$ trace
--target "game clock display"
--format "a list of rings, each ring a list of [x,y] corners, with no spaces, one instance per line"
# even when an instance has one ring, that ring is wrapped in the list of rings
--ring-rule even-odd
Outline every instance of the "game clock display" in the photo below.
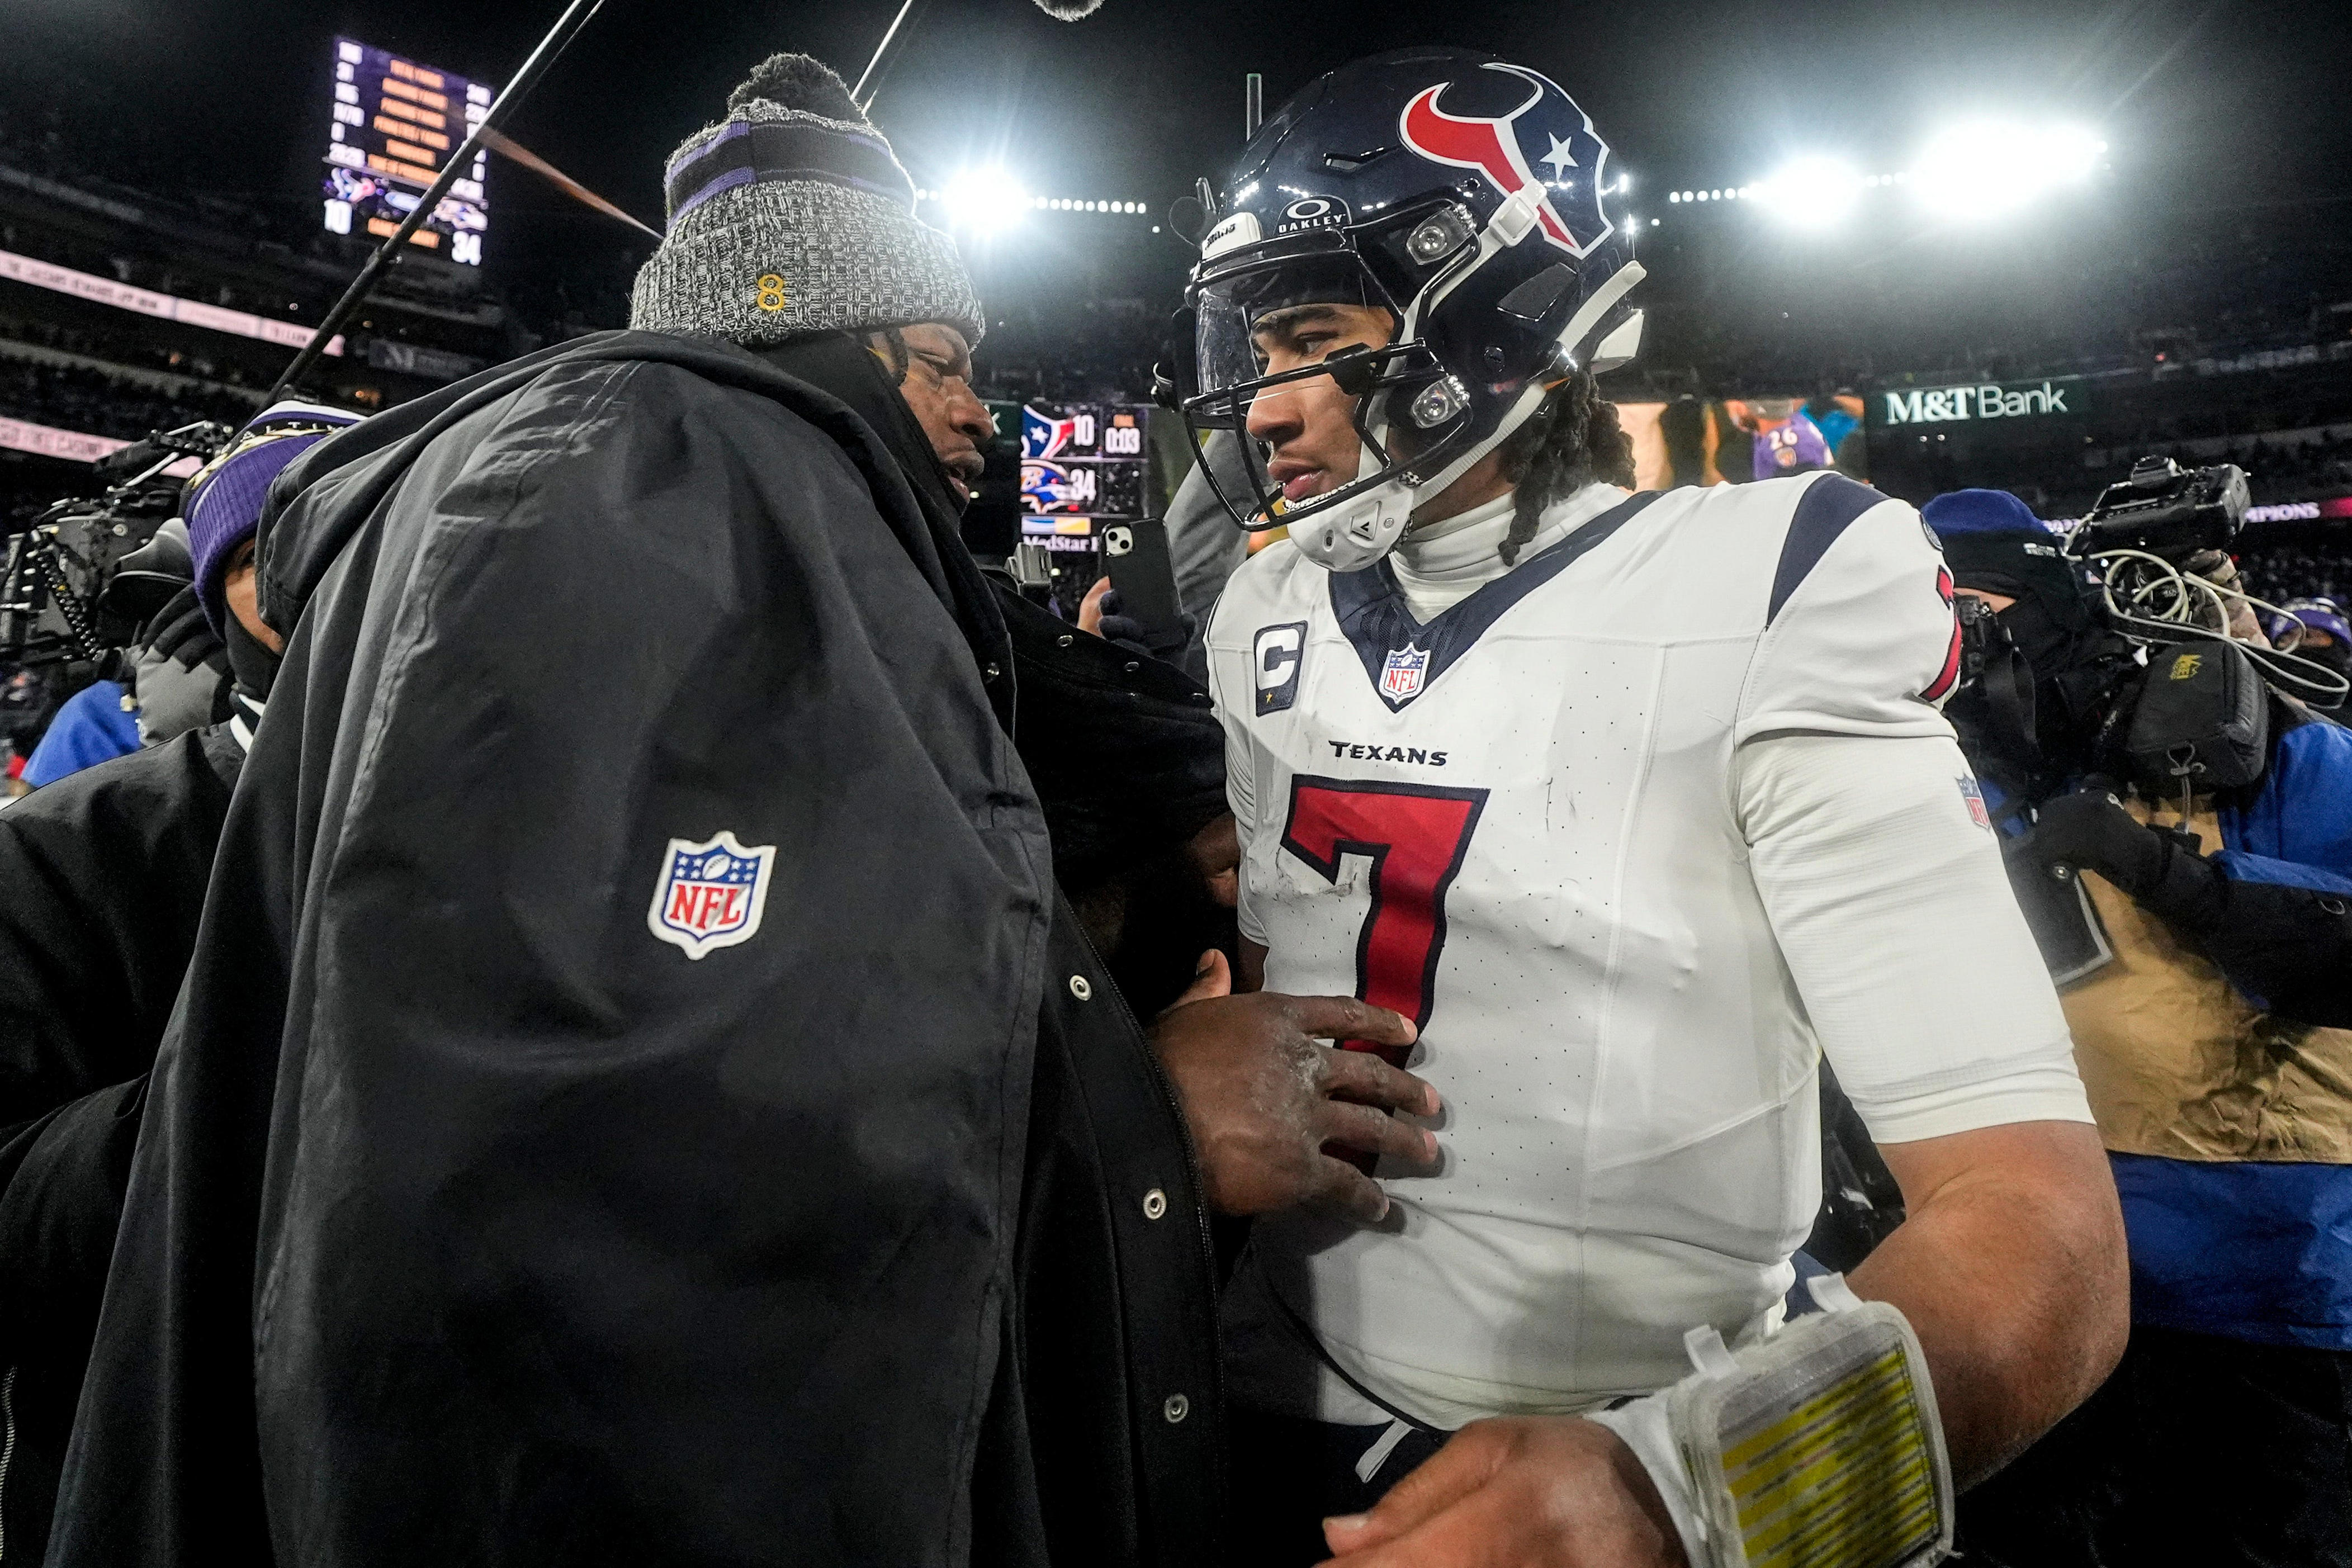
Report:
[[[1139,517],[1144,511],[1146,408],[1139,405],[1033,402],[1022,406],[1021,507],[1025,533],[1063,549],[1092,549],[1100,521]]]
[[[332,100],[324,184],[324,226],[332,233],[381,237],[394,234],[487,113],[496,97],[495,89],[341,37],[333,45]],[[488,217],[483,190],[487,154],[477,154],[465,176],[456,180],[434,214],[410,236],[412,244],[457,264],[479,266]]]

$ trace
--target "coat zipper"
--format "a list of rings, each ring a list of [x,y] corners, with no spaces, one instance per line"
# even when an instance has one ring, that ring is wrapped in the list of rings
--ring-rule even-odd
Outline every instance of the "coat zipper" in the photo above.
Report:
[[[13,1390],[18,1369],[11,1364],[0,1377],[0,1562],[5,1561],[5,1503],[6,1483],[16,1441],[13,1400]]]

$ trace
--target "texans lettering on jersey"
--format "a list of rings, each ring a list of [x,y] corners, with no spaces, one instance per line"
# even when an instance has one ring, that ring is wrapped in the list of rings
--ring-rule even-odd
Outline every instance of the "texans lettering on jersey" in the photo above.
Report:
[[[1442,1427],[1499,1411],[1574,1409],[1674,1381],[1685,1328],[1709,1322],[1733,1335],[1769,1319],[1818,1203],[1817,1043],[1768,922],[1735,810],[1733,748],[1770,732],[1948,737],[1937,705],[1956,672],[1957,633],[1940,556],[1910,507],[1840,476],[1824,475],[1628,497],[1425,624],[1413,620],[1389,566],[1333,576],[1280,544],[1250,559],[1224,591],[1208,640],[1244,851],[1242,926],[1267,949],[1267,988],[1295,994],[1354,993],[1414,1019],[1423,1030],[1412,1061],[1444,1095],[1443,1174],[1388,1180],[1393,1222],[1377,1229],[1297,1215],[1261,1222],[1232,1338],[1244,1387],[1301,1371],[1247,1365],[1303,1324],[1350,1380],[1394,1407]]]

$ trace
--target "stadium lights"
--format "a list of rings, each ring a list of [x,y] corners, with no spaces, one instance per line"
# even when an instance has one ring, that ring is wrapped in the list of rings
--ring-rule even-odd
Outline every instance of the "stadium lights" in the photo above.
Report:
[[[1863,175],[1840,158],[1817,154],[1798,158],[1764,181],[1737,186],[1669,190],[1664,200],[1672,205],[1761,201],[1780,219],[1801,227],[1827,228],[1847,216],[1864,192],[1907,188],[1928,211],[1954,219],[1990,219],[2008,214],[2054,191],[2082,184],[2103,165],[2108,144],[2083,127],[1979,120],[1952,127],[1932,140],[1912,169]]]
[[[994,228],[1017,221],[1017,214],[1028,211],[1070,212],[1122,215],[1148,215],[1150,207],[1140,201],[1070,198],[1027,194],[1013,179],[993,169],[961,174],[945,190],[916,189],[916,201],[937,203],[948,207],[950,224],[977,228]]]
[[[1747,193],[1767,203],[1778,217],[1801,228],[1827,228],[1840,221],[1853,209],[1864,183],[1849,165],[1834,158],[1812,154],[1794,160],[1768,179],[1746,189]]]
[[[950,225],[987,235],[1019,222],[1018,214],[1031,206],[1028,194],[1012,176],[1000,167],[992,165],[959,172],[937,196],[946,209]]]
[[[2076,126],[2032,126],[2018,122],[1979,121],[1954,126],[1933,139],[1916,163],[1910,183],[1920,202],[1931,210],[1955,218],[1995,218],[2015,211],[2053,190],[2082,183],[2093,172],[2108,146],[2089,131]]]

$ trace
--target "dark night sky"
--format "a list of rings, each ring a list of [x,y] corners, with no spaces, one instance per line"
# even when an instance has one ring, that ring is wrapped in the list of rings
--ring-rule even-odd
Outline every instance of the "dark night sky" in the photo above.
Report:
[[[1548,71],[1584,104],[1643,192],[1758,178],[1791,152],[1832,151],[1865,168],[1897,166],[1936,125],[1963,113],[2011,111],[2086,120],[2114,143],[2116,194],[2152,213],[2260,208],[2338,228],[2352,221],[2352,42],[2343,5],[2221,0],[1816,0],[1807,5],[1381,4],[1361,0],[1111,0],[1091,20],[1061,24],[1024,0],[928,0],[877,110],[919,181],[938,181],[969,160],[999,158],[1034,189],[1166,203],[1238,151],[1242,73],[1265,72],[1269,103],[1350,56],[1415,42],[1480,46]],[[340,30],[457,71],[502,80],[560,8],[557,0],[0,0],[0,110],[17,131],[62,98],[83,123],[102,115],[141,149],[143,179],[168,166],[188,185],[313,198],[331,36]],[[677,140],[719,113],[729,88],[770,49],[804,48],[855,77],[894,8],[891,0],[714,5],[688,0],[608,0],[588,34],[509,127],[519,140],[656,225],[659,163]],[[493,226],[566,232],[577,211],[524,172],[500,167],[492,178]]]

